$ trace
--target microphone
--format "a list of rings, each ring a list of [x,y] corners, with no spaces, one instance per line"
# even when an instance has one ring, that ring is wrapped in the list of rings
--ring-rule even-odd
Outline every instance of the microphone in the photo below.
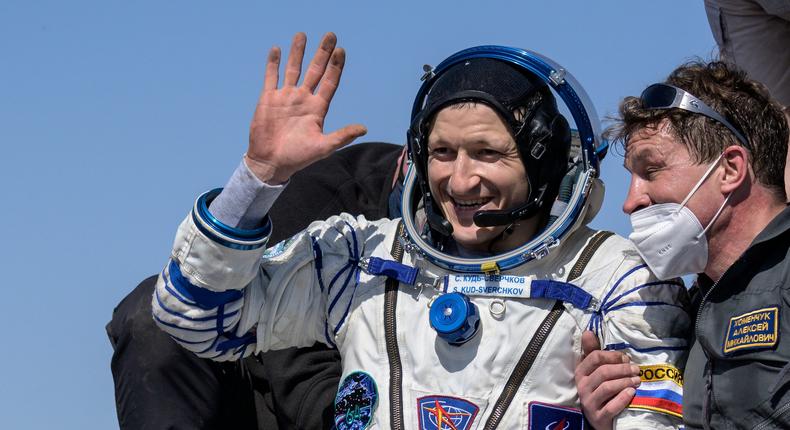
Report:
[[[499,210],[479,211],[474,214],[473,219],[474,223],[479,227],[491,227],[511,224],[516,221],[529,218],[536,214],[543,207],[543,197],[546,191],[548,185],[544,184],[539,190],[537,197],[531,201],[525,203],[511,210]]]

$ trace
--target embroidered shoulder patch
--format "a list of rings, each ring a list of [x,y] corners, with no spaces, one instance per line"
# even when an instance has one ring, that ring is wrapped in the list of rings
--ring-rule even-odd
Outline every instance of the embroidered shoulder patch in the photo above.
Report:
[[[683,372],[670,364],[640,365],[640,373],[641,383],[634,397],[627,408],[654,411],[682,418]]]
[[[723,350],[724,354],[730,354],[736,351],[771,348],[777,344],[779,335],[778,320],[779,308],[775,306],[756,310],[737,316],[730,318],[730,320],[723,346]]]
[[[444,430],[448,429],[463,430],[469,430],[479,410],[478,406],[466,400],[454,397],[440,396],[426,396],[417,399],[417,403],[419,420],[419,430]]]
[[[335,425],[338,430],[364,430],[371,424],[378,398],[377,386],[372,376],[359,370],[348,375],[341,384],[335,399],[335,414],[334,419]]]
[[[582,430],[586,429],[584,417],[580,410],[576,409],[538,402],[529,402],[529,430]]]

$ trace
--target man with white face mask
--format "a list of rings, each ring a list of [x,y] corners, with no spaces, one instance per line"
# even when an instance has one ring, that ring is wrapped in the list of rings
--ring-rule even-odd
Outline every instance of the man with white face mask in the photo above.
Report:
[[[692,294],[697,315],[694,340],[684,375],[683,417],[687,428],[788,428],[790,424],[790,312],[790,217],[783,180],[789,130],[780,106],[770,98],[764,86],[746,77],[744,73],[722,62],[693,62],[673,70],[666,82],[649,86],[640,97],[627,97],[621,105],[619,122],[609,132],[625,145],[625,166],[631,173],[631,184],[622,209],[631,216],[634,231],[630,237],[657,277],[665,279],[699,272]],[[620,367],[615,352],[597,351],[589,354],[576,371],[584,409],[608,414],[628,403],[623,394],[630,375]]]

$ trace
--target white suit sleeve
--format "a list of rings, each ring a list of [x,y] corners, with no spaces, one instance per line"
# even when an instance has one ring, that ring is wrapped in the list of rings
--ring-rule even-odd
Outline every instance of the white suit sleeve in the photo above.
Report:
[[[681,280],[659,281],[636,255],[625,259],[613,276],[602,298],[599,310],[590,320],[588,328],[596,332],[605,350],[620,350],[628,354],[633,363],[640,366],[641,383],[631,403],[615,420],[615,429],[636,429],[647,428],[645,423],[651,423],[648,428],[678,428],[682,426],[682,375],[688,351],[688,336],[691,325],[690,318],[687,312],[688,302],[687,292]]]
[[[179,227],[170,260],[160,275],[152,302],[153,313],[157,324],[183,346],[200,356],[217,360],[239,359],[256,351],[313,345],[317,340],[334,347],[334,339],[345,323],[359,284],[359,262],[370,243],[371,250],[381,239],[376,223],[345,214],[326,221],[313,223],[307,230],[267,250],[265,246],[272,225],[267,218],[256,230],[245,230],[229,227],[213,216],[208,207],[219,192],[215,190],[200,197],[189,215]]]
[[[254,323],[262,298],[261,292],[251,288],[243,289],[258,276],[261,259],[272,225],[266,217],[260,227],[253,230],[242,230],[227,226],[214,217],[208,210],[208,206],[220,191],[214,189],[198,198],[191,212],[179,227],[169,261],[160,274],[152,300],[152,311],[156,323],[181,345],[200,356],[220,361],[240,358],[252,352],[250,346],[255,343]]]

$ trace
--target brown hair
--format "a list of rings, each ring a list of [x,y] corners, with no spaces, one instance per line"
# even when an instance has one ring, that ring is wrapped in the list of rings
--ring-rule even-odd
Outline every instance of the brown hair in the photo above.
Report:
[[[784,199],[784,167],[788,141],[788,124],[783,115],[782,106],[770,98],[767,88],[762,84],[748,78],[746,73],[727,63],[719,61],[707,62],[697,60],[681,65],[671,73],[665,83],[678,87],[694,95],[720,114],[745,136],[749,143],[750,161],[758,182],[771,190],[779,199]],[[712,162],[728,146],[742,144],[725,126],[705,116],[679,109],[643,109],[640,98],[628,96],[622,101],[615,124],[606,130],[605,136],[619,143],[627,153],[629,138],[643,128],[657,127],[662,121],[667,120],[670,133],[687,147],[693,160],[698,163]]]

